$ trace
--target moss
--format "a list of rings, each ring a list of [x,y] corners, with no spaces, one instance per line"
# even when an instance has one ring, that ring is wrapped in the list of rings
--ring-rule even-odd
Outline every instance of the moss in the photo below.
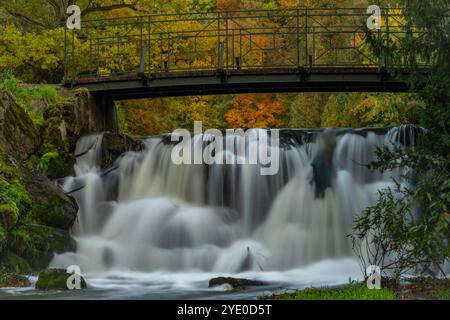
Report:
[[[5,111],[1,128],[5,142],[0,152],[0,267],[4,266],[11,273],[28,273],[32,270],[40,270],[48,266],[54,252],[60,253],[74,248],[74,243],[67,231],[56,229],[48,226],[69,229],[76,217],[76,205],[44,175],[43,171],[51,178],[65,176],[67,171],[72,170],[73,165],[68,156],[68,144],[65,138],[65,128],[61,126],[64,120],[63,109],[68,101],[59,98],[55,86],[21,87],[10,81],[9,86],[16,99],[5,93],[1,93],[0,107]],[[14,102],[20,97],[21,107]]]
[[[27,287],[31,285],[30,281],[27,278],[16,273],[7,272],[4,268],[0,268],[0,288],[9,287]]]
[[[19,218],[19,210],[15,202],[12,201],[7,203],[0,205],[0,225],[7,229],[7,230],[12,228],[16,225]]]
[[[17,177],[17,171],[15,167],[9,164],[9,163],[8,159],[6,155],[2,153],[0,153],[0,175],[6,178],[6,179],[10,179],[16,177]]]
[[[42,116],[42,115],[34,113],[31,113],[30,116],[32,120],[34,125],[38,130],[40,132],[47,126],[47,122]]]
[[[17,170],[7,159],[6,155],[0,153],[0,198],[1,208],[4,209],[3,213],[10,213],[10,217],[17,216],[17,219],[13,219],[16,223],[22,212],[27,212],[32,208],[32,200],[22,184],[19,178]],[[0,208],[0,222],[1,220],[1,210]]]
[[[29,195],[26,191],[24,187],[18,179],[14,179],[11,183],[7,181],[0,177],[0,195],[2,203],[9,203],[13,202],[19,211],[19,213],[23,214],[29,211],[32,207],[32,201]]]
[[[30,170],[35,170],[39,169],[40,162],[41,158],[40,157],[36,155],[33,155],[25,161],[23,163],[26,168]]]
[[[36,283],[36,289],[43,290],[69,290],[67,286],[67,280],[71,275],[63,269],[49,269],[39,273],[38,281]],[[86,288],[86,282],[82,276],[81,279],[81,288]]]
[[[60,253],[75,249],[73,240],[70,236],[68,232],[54,228],[40,225],[24,225],[26,226],[21,226],[10,232],[8,238],[9,244],[9,248],[27,261],[33,269],[41,269],[47,267],[53,257],[53,252]]]
[[[41,203],[35,202],[31,212],[31,216],[37,221],[45,225],[47,225],[61,228],[67,225],[67,217],[60,214],[60,210],[56,210],[56,208],[64,207],[64,202],[59,196],[55,195],[49,195],[47,203]]]
[[[11,272],[22,274],[30,274],[32,271],[32,269],[28,262],[23,258],[8,250],[8,251],[4,252],[0,257],[0,264],[6,271]]]
[[[42,154],[55,151],[62,152],[68,152],[68,145],[66,137],[64,135],[64,129],[62,129],[62,126],[65,121],[64,118],[64,110],[65,106],[64,101],[58,101],[57,103],[49,104],[46,107],[43,112],[43,119],[45,119],[46,125],[45,129],[42,135],[43,137],[43,141],[39,149]]]
[[[6,96],[3,108],[5,108],[3,125],[2,130],[5,140],[9,142],[10,144],[8,152],[13,155],[18,159],[23,160],[30,156],[39,144],[40,140],[39,132],[35,126],[28,113],[16,104],[12,97]]]
[[[6,246],[6,231],[1,225],[0,228],[0,256],[3,251],[3,250]]]
[[[60,155],[57,151],[52,151],[43,155],[40,160],[39,164],[39,168],[46,173],[48,177],[53,178],[61,177],[67,170],[64,161]]]

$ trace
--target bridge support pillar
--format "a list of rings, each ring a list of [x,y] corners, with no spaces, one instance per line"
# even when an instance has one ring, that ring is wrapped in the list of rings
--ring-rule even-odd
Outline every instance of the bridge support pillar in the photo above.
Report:
[[[108,97],[104,96],[100,96],[98,97],[94,97],[94,101],[95,103],[94,107],[95,109],[95,113],[97,117],[98,124],[102,132],[103,131],[118,132],[118,125],[117,112],[114,100]]]

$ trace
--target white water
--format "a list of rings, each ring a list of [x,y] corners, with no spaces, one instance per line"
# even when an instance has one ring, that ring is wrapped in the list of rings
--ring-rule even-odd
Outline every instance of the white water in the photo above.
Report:
[[[164,143],[168,137],[156,137],[145,140],[148,149],[141,153],[128,152],[115,162],[118,169],[104,175],[99,167],[102,134],[83,137],[78,143],[76,153],[89,152],[78,158],[75,168],[76,176],[65,179],[64,188],[68,191],[85,186],[73,194],[80,208],[74,235],[77,241],[77,252],[56,255],[49,267],[66,267],[75,263],[90,278],[92,287],[120,287],[111,275],[120,275],[127,285],[152,282],[184,283],[186,289],[194,282],[197,289],[207,287],[207,279],[219,275],[238,275],[301,286],[312,284],[332,284],[346,282],[349,277],[358,277],[358,267],[347,236],[351,231],[353,220],[364,208],[375,203],[377,191],[391,185],[390,176],[398,173],[378,173],[367,170],[363,165],[374,159],[376,146],[413,140],[413,134],[406,127],[398,127],[383,136],[370,131],[335,131],[317,132],[297,131],[302,138],[282,138],[280,150],[280,172],[274,176],[261,176],[259,165],[173,165],[170,155],[173,145]],[[234,136],[234,147],[225,151],[229,157],[236,157],[236,146],[240,143],[252,143],[242,137]],[[324,177],[325,187],[317,187],[312,164],[316,167],[317,176]],[[196,136],[195,143],[202,143],[202,136]]]

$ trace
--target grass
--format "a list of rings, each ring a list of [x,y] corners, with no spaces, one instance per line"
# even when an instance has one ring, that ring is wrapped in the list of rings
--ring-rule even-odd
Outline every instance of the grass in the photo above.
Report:
[[[386,282],[385,287],[379,290],[372,290],[368,289],[365,283],[359,283],[353,282],[338,288],[310,288],[295,292],[269,296],[265,297],[261,297],[262,299],[279,300],[410,300],[421,299],[444,300],[450,300],[450,279],[445,279],[423,278],[418,278],[410,279],[398,287],[391,282]]]
[[[15,98],[17,103],[23,108],[29,112],[31,109],[30,101],[34,100],[40,100],[44,101],[48,104],[56,103],[58,98],[58,93],[55,85],[39,85],[34,87],[28,88],[24,87],[21,80],[14,77],[12,74],[7,73],[5,74],[0,74],[0,91],[6,91],[11,93]]]
[[[267,297],[268,299],[283,300],[393,300],[397,297],[393,290],[385,288],[378,290],[369,290],[365,284],[355,283],[351,283],[341,288],[310,288],[300,291]]]

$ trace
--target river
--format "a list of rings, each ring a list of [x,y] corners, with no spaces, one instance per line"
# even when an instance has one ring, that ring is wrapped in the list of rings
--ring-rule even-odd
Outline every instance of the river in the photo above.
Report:
[[[175,144],[170,141],[171,135],[144,138],[145,150],[141,152],[126,152],[115,162],[113,171],[100,168],[102,133],[80,138],[76,148],[77,160],[74,176],[63,179],[62,186],[66,191],[79,190],[73,194],[79,206],[78,218],[72,232],[77,244],[76,251],[56,255],[49,267],[65,268],[70,265],[79,265],[88,283],[88,290],[64,292],[37,292],[34,287],[0,290],[0,299],[72,299],[254,299],[258,296],[315,286],[348,284],[349,279],[362,279],[362,274],[349,239],[355,217],[365,208],[375,203],[378,191],[392,185],[392,177],[399,177],[400,171],[383,173],[370,171],[363,165],[375,160],[375,149],[380,145],[413,144],[417,133],[413,127],[403,126],[393,128],[373,129],[282,130],[276,151],[279,155],[279,169],[275,175],[261,175],[262,164],[242,164],[256,152],[259,145],[273,143],[260,138],[268,131],[259,129],[248,130],[245,136],[236,134],[226,137],[221,155],[232,162],[225,164],[174,164],[171,157]],[[229,276],[266,281],[267,285],[236,292],[225,286],[208,289],[208,280],[218,276]],[[192,136],[192,152],[202,152],[214,139],[207,133]],[[30,277],[33,284],[36,277]]]

